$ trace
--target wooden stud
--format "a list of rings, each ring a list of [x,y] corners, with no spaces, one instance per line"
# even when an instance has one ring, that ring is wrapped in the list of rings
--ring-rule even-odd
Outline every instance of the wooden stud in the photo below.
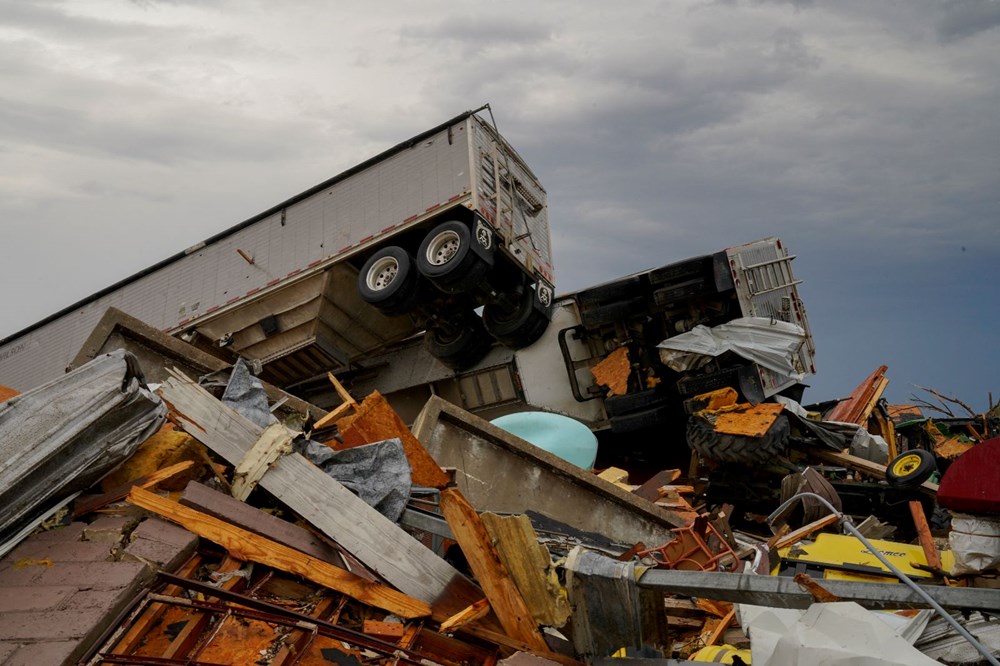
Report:
[[[943,565],[928,524],[922,504],[916,500],[910,500],[909,506],[917,532],[920,544],[924,552],[928,565],[938,570],[943,569]]]
[[[836,522],[840,519],[834,514],[830,514],[821,518],[791,532],[777,540],[772,549],[776,551],[791,545],[800,540],[823,528]]]
[[[442,622],[439,627],[439,633],[446,633],[462,627],[472,622],[485,616],[491,609],[488,601],[486,598],[476,602]]]
[[[149,489],[164,481],[169,479],[187,470],[194,465],[193,461],[187,460],[158,470],[122,485],[109,492],[86,500],[75,505],[71,517],[76,518],[120,500],[124,500],[133,486]]]

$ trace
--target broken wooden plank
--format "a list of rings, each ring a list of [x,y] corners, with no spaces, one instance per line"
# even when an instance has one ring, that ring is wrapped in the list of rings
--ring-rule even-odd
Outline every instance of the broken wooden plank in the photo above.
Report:
[[[453,631],[462,627],[483,617],[491,611],[488,600],[485,598],[474,603],[441,623],[439,627],[439,632],[446,633]]]
[[[548,652],[548,648],[524,600],[499,557],[487,531],[475,510],[456,488],[441,490],[440,501],[441,511],[455,535],[456,540],[506,633],[513,638],[530,646],[534,652]]]
[[[213,490],[197,482],[193,482],[188,484],[179,500],[181,504],[200,512],[207,514],[268,539],[280,543],[312,557],[343,568],[340,552],[315,537],[307,530],[294,524],[248,505],[228,495]],[[375,580],[367,572],[362,569],[352,572],[366,579]]]
[[[548,549],[540,543],[528,517],[524,515],[502,517],[491,513],[484,513],[480,517],[504,565],[514,581],[537,623],[545,626],[562,627],[569,618],[570,610],[567,595],[560,583]]]
[[[358,405],[356,401],[331,372],[328,372],[328,378],[343,402],[333,410],[315,423],[313,427],[317,430],[333,423],[344,416],[349,412],[357,409]]]
[[[236,558],[258,562],[286,572],[295,574],[350,596],[360,601],[406,618],[423,617],[431,613],[427,603],[382,585],[365,580],[351,573],[265,538],[142,489],[133,488],[128,495],[129,502],[179,524],[201,537],[223,546]]]
[[[76,518],[118,501],[124,500],[132,487],[137,486],[148,489],[189,469],[194,465],[193,461],[187,460],[158,470],[122,485],[104,494],[88,498],[84,501],[75,504],[73,510],[72,517]]]
[[[246,499],[272,464],[276,462],[281,456],[291,452],[294,434],[281,423],[273,423],[264,430],[258,439],[244,456],[235,466],[231,491],[232,496],[241,501]]]
[[[681,471],[678,469],[670,469],[658,472],[648,480],[632,491],[636,495],[650,501],[654,501],[659,498],[659,487],[670,484],[681,476]]]
[[[777,540],[773,547],[773,550],[778,550],[791,545],[798,541],[803,539],[817,531],[838,521],[839,517],[835,514],[830,514],[788,533]]]
[[[804,573],[798,573],[794,575],[793,579],[799,586],[810,594],[816,603],[832,603],[842,601],[839,597],[833,594],[810,576]]]
[[[732,609],[720,619],[716,621],[716,625],[704,642],[706,646],[715,645],[719,639],[735,618],[735,608]]]
[[[867,419],[878,400],[884,392],[888,382],[885,374],[888,368],[885,364],[874,371],[854,389],[849,398],[841,401],[830,411],[825,420],[838,422],[853,423],[864,426]]]
[[[473,583],[411,536],[299,454],[293,453],[283,457],[261,479],[260,486],[289,506],[294,511],[403,593],[432,605],[435,619],[444,619],[484,596]],[[191,380],[180,374],[175,374],[161,384],[160,393],[186,431],[224,459],[235,465],[259,437],[262,429],[223,404]]]
[[[924,552],[928,565],[938,570],[943,569],[941,558],[932,535],[921,503],[916,500],[910,500],[909,506],[917,532],[919,542]]]

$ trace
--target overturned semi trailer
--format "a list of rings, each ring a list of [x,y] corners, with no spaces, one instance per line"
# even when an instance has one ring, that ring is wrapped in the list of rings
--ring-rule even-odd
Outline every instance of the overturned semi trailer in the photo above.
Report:
[[[428,350],[443,364],[460,369],[480,360],[495,339],[515,348],[537,340],[548,325],[553,291],[553,274],[545,191],[525,162],[481,114],[486,107],[457,116],[251,218],[0,341],[0,383],[25,391],[63,373],[109,306],[228,361],[242,356],[261,362],[265,378],[287,387],[326,373],[355,369],[371,353],[425,330]]]

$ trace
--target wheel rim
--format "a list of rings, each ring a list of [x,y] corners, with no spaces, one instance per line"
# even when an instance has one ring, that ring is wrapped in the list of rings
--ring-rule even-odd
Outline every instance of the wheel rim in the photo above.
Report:
[[[399,266],[397,260],[392,257],[384,257],[376,262],[369,271],[366,277],[366,283],[369,289],[373,291],[380,291],[385,289],[394,281],[399,270]]]
[[[426,259],[429,264],[436,266],[440,266],[449,262],[457,253],[461,246],[461,239],[457,232],[448,230],[436,235],[429,244],[426,251]]]
[[[907,476],[916,470],[919,466],[921,462],[921,458],[915,454],[910,454],[897,460],[892,466],[892,470],[894,474],[900,477]]]

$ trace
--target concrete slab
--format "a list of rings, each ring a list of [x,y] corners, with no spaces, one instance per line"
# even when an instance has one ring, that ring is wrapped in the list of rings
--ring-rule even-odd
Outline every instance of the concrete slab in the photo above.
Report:
[[[431,397],[413,425],[413,433],[442,467],[456,467],[456,484],[476,510],[500,513],[523,513],[532,510],[579,530],[601,534],[612,540],[631,545],[640,542],[657,546],[673,539],[670,528],[685,525],[684,519],[628,492],[438,397]]]

